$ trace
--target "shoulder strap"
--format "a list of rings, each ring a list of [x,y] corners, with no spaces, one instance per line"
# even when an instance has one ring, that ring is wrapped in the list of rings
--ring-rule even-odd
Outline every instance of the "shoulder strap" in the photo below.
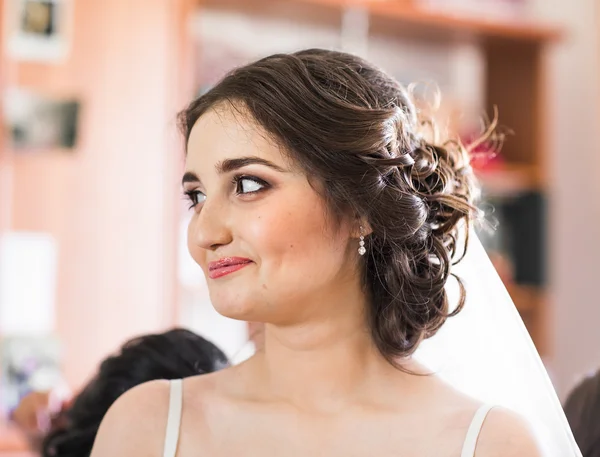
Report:
[[[475,452],[478,439],[485,420],[490,411],[495,406],[491,405],[482,405],[477,411],[474,416],[467,433],[462,450],[461,457],[475,457]]]
[[[175,457],[179,438],[183,398],[182,380],[180,379],[170,381],[170,391],[169,406],[165,439],[163,457]]]

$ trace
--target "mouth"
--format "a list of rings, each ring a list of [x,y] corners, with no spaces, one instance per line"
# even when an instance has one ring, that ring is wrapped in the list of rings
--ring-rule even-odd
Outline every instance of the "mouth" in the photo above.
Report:
[[[208,267],[208,275],[210,279],[217,279],[235,272],[247,266],[253,262],[250,259],[237,257],[227,257],[213,262],[209,262]]]

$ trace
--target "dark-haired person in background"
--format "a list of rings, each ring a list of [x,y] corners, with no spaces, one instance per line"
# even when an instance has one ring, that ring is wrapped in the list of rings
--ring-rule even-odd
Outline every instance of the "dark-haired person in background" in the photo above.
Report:
[[[565,403],[564,408],[567,418],[574,434],[576,440],[581,450],[583,457],[600,457],[600,370],[594,374],[583,379],[570,393]]]
[[[227,357],[217,346],[196,334],[185,329],[174,329],[164,333],[146,335],[134,338],[124,344],[117,353],[107,358],[101,363],[95,376],[73,400],[53,419],[50,432],[44,437],[38,437],[37,443],[44,457],[89,457],[99,424],[110,407],[120,395],[134,387],[149,381],[178,379],[216,371],[229,365]],[[24,428],[28,428],[28,423],[34,421],[38,413],[35,409],[43,404],[44,398],[38,401],[32,397],[31,403],[26,398],[15,412],[15,421]],[[39,397],[43,393],[34,393]]]

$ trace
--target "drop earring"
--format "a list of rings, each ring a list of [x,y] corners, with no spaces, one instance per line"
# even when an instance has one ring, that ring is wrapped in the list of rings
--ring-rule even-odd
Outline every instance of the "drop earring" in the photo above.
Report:
[[[360,230],[359,245],[358,252],[360,256],[363,256],[366,252],[364,237],[364,230],[362,226],[360,226]]]

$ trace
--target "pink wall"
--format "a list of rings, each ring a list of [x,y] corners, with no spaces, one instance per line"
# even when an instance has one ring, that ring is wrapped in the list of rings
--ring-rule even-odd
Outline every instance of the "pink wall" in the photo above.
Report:
[[[75,153],[60,151],[20,156],[4,152],[4,166],[13,166],[12,229],[49,231],[57,238],[60,248],[59,275],[57,295],[57,330],[66,347],[65,367],[68,381],[76,387],[89,376],[99,359],[133,334],[161,329],[175,322],[175,261],[178,178],[182,152],[175,132],[174,115],[188,95],[187,67],[186,16],[192,4],[186,0],[85,0],[75,2],[75,15],[73,47],[68,61],[60,65],[23,64],[9,63],[6,84],[18,83],[53,94],[62,93],[80,96],[83,105],[80,141]]]

